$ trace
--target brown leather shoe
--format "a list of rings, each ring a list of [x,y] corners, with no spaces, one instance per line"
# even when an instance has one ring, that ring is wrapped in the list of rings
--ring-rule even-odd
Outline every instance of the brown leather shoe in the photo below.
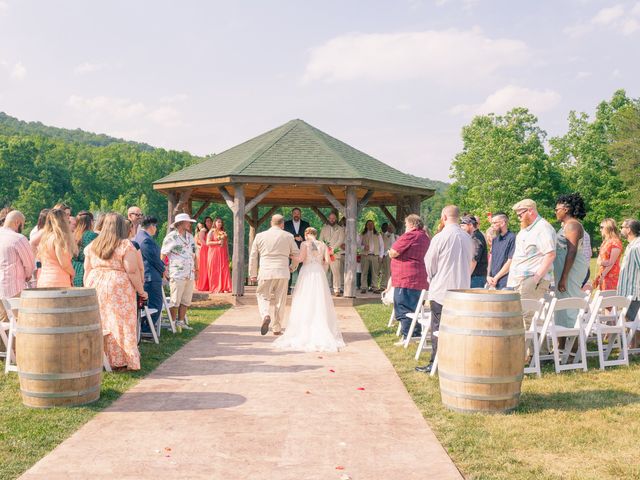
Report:
[[[267,334],[269,330],[269,326],[271,321],[271,319],[269,315],[268,315],[266,316],[265,316],[262,324],[260,332],[263,336]]]
[[[338,292],[334,294],[336,295],[334,296],[338,297],[342,297],[344,295],[340,292]]]
[[[285,332],[281,331],[275,332],[275,331],[272,333],[276,336],[279,336],[283,334]]]

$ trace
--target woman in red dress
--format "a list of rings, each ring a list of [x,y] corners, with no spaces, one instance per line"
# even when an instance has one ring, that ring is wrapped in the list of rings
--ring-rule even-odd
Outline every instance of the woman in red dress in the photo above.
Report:
[[[231,277],[229,267],[228,242],[228,237],[225,231],[222,219],[219,217],[214,220],[213,228],[208,232],[206,244],[208,247],[208,269],[207,269],[209,284],[209,291],[213,293],[226,293],[231,292]]]
[[[617,226],[615,220],[608,218],[602,221],[600,226],[603,242],[600,248],[597,261],[598,269],[596,278],[594,284],[601,290],[616,290],[617,286],[620,269],[620,261],[623,248],[622,242],[619,236]]]
[[[198,278],[196,282],[196,289],[202,292],[209,291],[210,287],[209,279],[208,264],[209,249],[207,241],[208,232],[212,229],[213,221],[211,217],[205,217],[204,223],[204,227],[197,235],[197,241],[200,245],[198,262],[199,262]]]

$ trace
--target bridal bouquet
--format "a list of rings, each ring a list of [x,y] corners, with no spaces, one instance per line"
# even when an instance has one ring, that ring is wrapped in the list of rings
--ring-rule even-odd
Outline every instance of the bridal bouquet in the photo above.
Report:
[[[218,241],[222,241],[227,235],[225,231],[218,231],[216,237]]]
[[[325,244],[329,254],[330,262],[332,263],[335,261],[336,257],[336,256],[340,250],[341,249],[337,248],[335,249],[330,246],[328,242],[325,241]]]

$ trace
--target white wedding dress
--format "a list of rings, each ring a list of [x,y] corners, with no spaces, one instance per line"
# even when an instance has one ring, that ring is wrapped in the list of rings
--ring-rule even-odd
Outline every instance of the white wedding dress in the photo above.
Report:
[[[337,317],[333,303],[324,266],[328,262],[327,248],[324,243],[310,238],[301,244],[300,258],[303,263],[293,294],[288,323],[283,335],[274,341],[275,348],[301,351],[336,352],[345,345],[337,323]]]

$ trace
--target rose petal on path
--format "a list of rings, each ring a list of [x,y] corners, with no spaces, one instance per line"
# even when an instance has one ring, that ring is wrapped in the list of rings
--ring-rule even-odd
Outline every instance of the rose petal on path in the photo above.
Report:
[[[329,369],[329,372],[334,373],[335,373],[335,370],[333,369]]]
[[[366,390],[365,389],[364,387],[358,387],[357,390],[362,391]]]
[[[335,469],[338,470],[343,470],[346,468],[343,466],[336,466]]]

